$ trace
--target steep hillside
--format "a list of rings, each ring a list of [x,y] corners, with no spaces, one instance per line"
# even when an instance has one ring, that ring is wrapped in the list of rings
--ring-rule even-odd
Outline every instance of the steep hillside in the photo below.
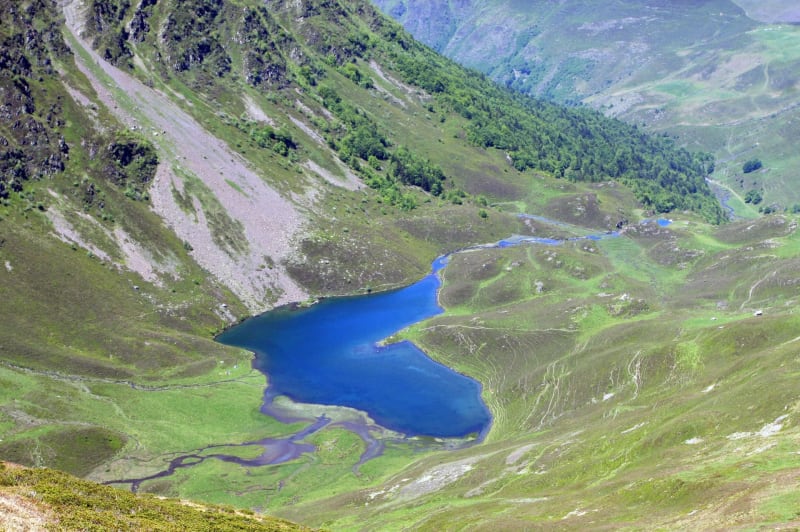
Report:
[[[701,41],[706,48],[719,48],[722,41],[742,35],[759,25],[748,18],[731,0],[714,0],[682,4],[658,1],[642,2],[617,1],[608,3],[599,11],[595,3],[576,0],[556,3],[471,0],[459,3],[383,0],[375,3],[400,20],[411,33],[444,54],[524,92],[561,101],[575,102],[604,91],[611,85],[627,83],[643,71],[661,68],[663,76],[676,66],[670,56]]]
[[[0,458],[30,466],[46,466],[133,491],[228,505],[325,528],[592,526],[592,522],[681,527],[688,512],[698,511],[710,528],[796,520],[795,331],[797,221],[772,215],[746,225],[717,226],[722,214],[705,181],[713,159],[587,109],[568,110],[513,94],[431,52],[364,1],[153,0],[64,2],[0,0],[0,39],[2,201],[0,222]],[[265,377],[250,367],[251,354],[213,342],[215,334],[243,317],[283,304],[398,287],[427,273],[435,256],[468,247],[451,258],[440,299],[447,312],[397,335],[415,340],[437,360],[480,380],[495,422],[485,442],[466,448],[463,441],[405,438],[369,423],[353,410],[277,401],[301,421],[285,423],[263,413]],[[4,469],[12,500],[57,512],[64,498],[30,496],[32,477],[58,474]],[[473,247],[513,235],[562,239],[559,246]],[[83,497],[115,493],[68,480]],[[119,492],[110,513],[139,502]],[[654,222],[656,212],[670,213],[672,224]],[[166,504],[155,520],[165,519],[176,507]]]
[[[667,139],[655,139],[592,112],[571,112],[517,98],[429,53],[366,5],[270,4],[270,9],[220,2],[196,7],[203,16],[185,21],[167,3],[131,5],[97,1],[83,5],[64,3],[65,24],[47,2],[2,3],[10,24],[4,26],[2,188],[5,268],[3,317],[5,358],[20,366],[63,370],[113,378],[155,377],[167,367],[173,375],[195,375],[211,368],[206,360],[186,352],[184,344],[216,351],[208,335],[245,314],[318,295],[395,286],[422,274],[433,256],[445,250],[504,236],[517,222],[501,213],[475,218],[490,202],[514,200],[548,209],[549,173],[579,181],[622,180],[651,210],[694,209],[713,221],[722,216],[703,179],[710,163],[706,157],[673,148]],[[603,223],[612,227],[627,214],[619,210]],[[143,325],[148,355],[140,358]],[[53,263],[61,264],[62,275],[52,276]],[[103,320],[88,329],[86,318]],[[532,177],[531,168],[543,173],[543,180]],[[219,32],[203,32],[216,23]]]
[[[616,177],[632,187],[642,202],[662,213],[677,208],[699,211],[715,222],[721,216],[703,181],[711,167],[709,158],[676,150],[668,139],[642,136],[636,129],[585,110],[566,111],[553,105],[516,98],[481,78],[465,72],[397,34],[397,28],[378,21],[378,14],[361,4],[320,11],[316,8],[270,6],[275,14],[231,11],[224,3],[209,11],[206,24],[226,16],[235,35],[245,35],[260,23],[262,33],[237,38],[217,36],[218,43],[192,42],[192,28],[176,22],[174,27],[184,28],[181,35],[164,34],[161,41],[153,41],[153,31],[138,33],[143,62],[152,61],[151,70],[167,69],[191,86],[198,83],[220,100],[238,83],[234,73],[240,71],[248,85],[281,93],[302,87],[304,96],[316,101],[301,103],[311,110],[320,104],[337,119],[317,136],[326,140],[339,159],[350,165],[370,187],[380,190],[391,203],[411,206],[410,197],[401,198],[394,192],[396,183],[417,186],[437,197],[462,193],[444,180],[449,173],[431,162],[439,157],[434,153],[419,154],[389,133],[393,126],[361,104],[363,96],[383,92],[374,79],[384,67],[427,93],[423,107],[442,124],[450,113],[462,119],[455,124],[470,144],[505,151],[517,170],[533,169],[579,181],[600,181]],[[271,73],[253,73],[252,45],[265,49],[260,58],[274,63],[260,66]],[[283,27],[283,42],[276,44],[270,32]],[[291,11],[303,21],[300,26],[280,14]],[[340,91],[356,86],[363,90],[350,92],[343,102]],[[127,30],[118,29],[113,41],[125,40]],[[194,59],[175,59],[179,49]],[[292,41],[291,35],[301,35],[309,44]],[[358,19],[344,18],[348,12],[361,15]],[[170,18],[162,24],[167,32],[172,26]],[[126,46],[130,49],[134,38],[129,36]],[[187,47],[203,51],[195,53],[183,50]],[[620,145],[628,146],[630,153],[619,150]],[[292,58],[286,50],[301,54]]]
[[[795,184],[798,159],[791,145],[796,135],[798,93],[795,74],[800,60],[797,35],[795,1],[761,2],[718,0],[691,3],[608,1],[598,10],[596,2],[581,1],[524,3],[509,1],[426,2],[379,0],[375,3],[401,21],[413,35],[442,53],[520,91],[572,104],[581,102],[652,131],[679,135],[681,144],[710,151],[717,155],[717,177],[731,189],[737,213],[751,218],[759,207],[791,208],[800,201]],[[766,162],[762,173],[744,175],[742,164],[755,157]],[[762,192],[765,201],[753,208],[740,201],[750,189]]]

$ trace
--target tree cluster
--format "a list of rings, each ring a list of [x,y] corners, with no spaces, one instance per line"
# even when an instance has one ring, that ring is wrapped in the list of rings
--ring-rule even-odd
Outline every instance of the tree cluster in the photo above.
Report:
[[[755,189],[750,189],[745,195],[744,199],[745,203],[756,205],[760,204],[763,199],[761,192]]]
[[[269,125],[263,124],[251,126],[249,133],[250,137],[259,147],[270,149],[282,156],[287,156],[290,150],[297,150],[297,145],[290,133],[284,130],[277,131]]]
[[[105,173],[115,185],[123,189],[129,198],[138,200],[149,199],[145,189],[153,179],[155,175],[159,160],[154,146],[144,137],[133,132],[121,131],[116,134],[114,139],[109,145],[107,151],[111,161]]]
[[[340,158],[365,174],[367,185],[382,192],[385,202],[394,205],[400,204],[403,209],[414,208],[413,196],[401,192],[397,185],[415,186],[435,196],[441,195],[444,190],[445,175],[441,169],[429,160],[402,146],[394,147],[390,140],[381,132],[376,124],[366,113],[342,99],[333,88],[327,85],[319,86],[318,93],[323,101],[323,105],[333,113],[341,123],[338,129],[339,140],[331,139],[328,144],[338,151]],[[370,170],[362,169],[358,160],[366,161],[374,170],[380,169],[384,161],[388,162],[387,175],[380,175]]]

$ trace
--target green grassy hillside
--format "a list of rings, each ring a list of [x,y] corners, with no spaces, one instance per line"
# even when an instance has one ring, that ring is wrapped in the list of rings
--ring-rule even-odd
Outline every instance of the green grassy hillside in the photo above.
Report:
[[[2,24],[0,164],[0,458],[30,466],[45,466],[143,493],[222,504],[326,528],[588,526],[599,523],[679,527],[693,510],[711,527],[792,522],[795,500],[793,343],[797,239],[795,218],[775,215],[739,225],[715,226],[722,212],[704,180],[712,159],[586,109],[570,110],[522,98],[432,53],[366,3],[221,0],[63,3],[0,1]],[[387,446],[381,456],[358,465],[367,443],[342,427],[323,428],[304,439],[315,451],[275,466],[239,465],[220,456],[254,460],[267,449],[262,440],[286,438],[308,424],[284,424],[260,413],[266,378],[250,368],[251,354],[213,342],[214,335],[238,320],[281,304],[398,287],[428,273],[432,258],[447,252],[516,235],[565,237],[617,230],[623,235],[601,241],[579,240],[552,247],[529,245],[456,254],[444,274],[443,315],[397,334],[414,340],[438,360],[480,380],[495,421],[486,443],[453,452],[454,442],[419,440],[397,443],[391,434],[373,434]],[[283,408],[348,421],[360,413],[281,401]],[[58,499],[31,499],[24,486],[12,496],[61,512]],[[646,221],[659,212],[676,219],[668,229]],[[36,474],[6,471],[15,485]],[[120,490],[114,511],[134,502]],[[521,212],[543,215],[559,222],[517,217]],[[744,482],[752,486],[747,499],[736,498]]]

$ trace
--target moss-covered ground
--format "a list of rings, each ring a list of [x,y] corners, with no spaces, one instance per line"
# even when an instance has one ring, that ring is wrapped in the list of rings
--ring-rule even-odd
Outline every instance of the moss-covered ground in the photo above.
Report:
[[[25,469],[12,464],[0,463],[0,498],[5,506],[14,506],[16,515],[2,515],[0,523],[13,529],[93,530],[150,530],[157,531],[194,530],[210,530],[229,531],[238,530],[271,531],[310,530],[283,520],[261,516],[229,506],[215,506],[195,504],[149,496],[139,496],[76,478],[60,471],[41,469]]]

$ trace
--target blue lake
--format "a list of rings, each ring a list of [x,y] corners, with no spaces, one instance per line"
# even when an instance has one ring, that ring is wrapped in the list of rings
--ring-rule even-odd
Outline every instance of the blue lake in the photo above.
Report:
[[[268,396],[284,395],[297,402],[351,407],[368,413],[377,424],[409,436],[460,437],[485,434],[491,423],[491,416],[481,397],[481,384],[434,361],[409,341],[379,347],[379,342],[405,327],[443,312],[436,302],[440,281],[436,272],[444,265],[445,259],[434,262],[434,272],[411,286],[394,291],[369,295],[328,299],[305,309],[278,309],[250,319],[217,337],[221,343],[245,348],[256,353],[254,367],[268,376]]]
[[[491,414],[481,398],[481,387],[479,383],[434,361],[409,341],[379,347],[381,341],[408,326],[441,313],[437,298],[440,281],[437,272],[446,265],[447,257],[434,260],[432,273],[413,285],[398,290],[362,296],[331,298],[306,308],[280,308],[250,319],[220,335],[217,339],[222,343],[248,349],[255,353],[254,367],[267,375],[269,384],[265,396],[267,404],[276,396],[285,396],[299,403],[350,407],[367,413],[377,424],[408,436],[424,436],[458,438],[476,435],[481,439],[491,426]],[[514,236],[496,243],[470,248],[507,247],[523,244],[559,245],[569,241],[596,240],[619,237],[619,232],[608,231],[601,234],[589,234],[562,239]],[[568,228],[574,226],[531,215],[522,215]],[[669,224],[668,220],[658,220],[659,225]]]

